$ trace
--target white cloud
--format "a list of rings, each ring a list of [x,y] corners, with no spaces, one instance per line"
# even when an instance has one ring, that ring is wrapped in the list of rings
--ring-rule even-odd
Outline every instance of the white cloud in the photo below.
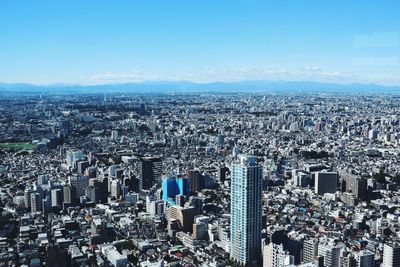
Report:
[[[89,75],[82,78],[82,82],[86,84],[126,83],[134,82],[157,81],[188,81],[200,83],[219,82],[233,82],[249,80],[275,80],[298,81],[310,81],[340,83],[375,83],[389,85],[400,85],[400,79],[396,77],[375,75],[371,77],[359,75],[352,73],[348,73],[336,70],[328,71],[316,66],[307,66],[301,68],[297,71],[293,71],[277,68],[248,68],[244,67],[228,69],[229,68],[213,68],[207,67],[195,72],[192,71],[180,74],[178,73],[157,73],[159,72],[150,73],[139,70],[135,70],[128,72],[122,72],[122,73],[110,71],[104,73]]]
[[[310,72],[317,72],[322,71],[322,68],[315,66],[306,66],[302,68],[302,70]]]

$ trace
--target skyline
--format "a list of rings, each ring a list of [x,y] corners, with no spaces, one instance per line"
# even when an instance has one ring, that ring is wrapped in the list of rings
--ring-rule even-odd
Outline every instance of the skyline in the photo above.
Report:
[[[180,1],[117,2],[105,1],[57,1],[57,5],[49,1],[0,1],[0,35],[3,40],[0,44],[0,82],[9,83],[54,84],[58,83],[87,85],[152,81],[187,81],[199,83],[222,82],[232,82],[252,80],[291,81],[312,81],[334,83],[374,83],[382,85],[400,85],[399,73],[400,39],[399,27],[400,21],[396,14],[400,4],[395,1],[386,1],[384,6],[377,2],[372,3],[337,1],[328,3],[316,1],[301,2],[291,0],[278,3],[271,1],[217,1],[204,1],[200,3]]]

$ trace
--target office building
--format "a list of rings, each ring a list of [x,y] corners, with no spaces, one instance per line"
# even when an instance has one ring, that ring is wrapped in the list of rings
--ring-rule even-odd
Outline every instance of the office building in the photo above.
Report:
[[[336,172],[316,172],[315,175],[315,193],[319,195],[322,195],[326,193],[334,193],[337,191],[338,177],[338,173]]]
[[[183,196],[188,195],[189,189],[189,182],[188,178],[179,176],[176,176],[172,177],[164,178],[162,184],[162,197],[164,201],[166,201],[172,205],[175,205],[176,201],[176,196],[182,195]]]
[[[85,158],[85,156],[83,152],[79,150],[68,150],[66,153],[66,161],[68,166],[75,169],[77,161],[86,159]]]
[[[340,176],[342,176],[342,189],[346,192],[353,194],[356,199],[359,200],[365,200],[367,195],[367,179],[365,179],[359,176],[347,173],[344,173]]]
[[[111,183],[111,196],[117,199],[121,196],[121,184],[119,180],[113,180]]]
[[[199,170],[189,170],[187,174],[188,174],[189,184],[190,192],[198,192],[204,189],[204,178],[200,172]]]
[[[44,185],[48,183],[48,176],[46,175],[39,175],[37,179],[37,184],[40,185]]]
[[[52,189],[51,192],[51,201],[52,207],[59,206],[63,205],[62,204],[63,198],[62,192],[63,193],[62,189],[58,188],[56,189]]]
[[[161,158],[147,157],[145,157],[140,159],[139,168],[139,189],[142,190],[149,190],[153,185],[161,182],[162,168],[162,162]]]
[[[221,183],[225,182],[227,174],[228,172],[229,174],[229,168],[227,167],[219,167],[218,170],[218,181]]]
[[[71,186],[71,198],[72,203],[79,203],[79,201],[80,197],[85,196],[85,191],[89,184],[89,179],[87,176],[83,176],[79,175],[80,176],[74,176],[70,177],[69,182]]]
[[[85,160],[79,160],[77,163],[77,167],[78,173],[83,175],[85,172],[85,171],[89,166],[89,162]]]
[[[205,216],[199,216],[195,218],[195,221],[193,225],[193,237],[197,240],[202,240],[206,239],[208,227],[209,217]]]
[[[71,185],[67,184],[63,185],[63,203],[66,204],[72,204],[72,192]]]

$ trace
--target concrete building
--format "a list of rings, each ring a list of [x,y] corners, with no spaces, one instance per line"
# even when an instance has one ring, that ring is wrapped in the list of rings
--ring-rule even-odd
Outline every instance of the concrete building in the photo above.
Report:
[[[285,252],[282,245],[275,244],[271,242],[263,248],[263,267],[283,267],[292,264],[294,264],[294,257]]]
[[[340,247],[330,242],[326,242],[324,243],[320,243],[318,247],[318,255],[323,257],[324,267],[339,267],[340,259]]]
[[[314,262],[314,261],[318,254],[318,240],[314,239],[308,239],[303,241],[303,255],[302,262],[306,263],[309,262]]]
[[[185,207],[185,208],[178,206],[174,205],[176,206],[171,206],[168,210],[168,218],[169,224],[170,224],[172,220],[178,220],[180,225],[180,228],[185,232],[192,232],[193,228],[194,219],[195,215],[195,211],[194,207]]]
[[[383,260],[383,262],[382,267],[395,267],[400,266],[400,244],[398,243],[390,243],[384,245]]]

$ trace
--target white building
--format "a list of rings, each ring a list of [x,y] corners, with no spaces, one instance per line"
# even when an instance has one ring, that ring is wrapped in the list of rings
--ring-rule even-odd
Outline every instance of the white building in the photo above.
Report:
[[[323,256],[324,258],[324,266],[327,267],[339,267],[340,259],[340,247],[334,244],[334,243],[327,242],[325,243],[320,243],[318,247],[318,255]]]
[[[101,245],[101,251],[106,257],[109,262],[115,267],[124,267],[128,264],[128,260],[126,255],[124,255],[120,254],[114,246],[109,244],[105,244],[107,245]]]
[[[271,242],[263,248],[263,267],[283,267],[292,264],[294,264],[294,256],[287,254],[284,250],[282,245],[278,245]]]
[[[396,267],[400,266],[400,244],[396,243],[392,243],[390,244],[386,244],[384,245],[383,262],[382,267]]]

